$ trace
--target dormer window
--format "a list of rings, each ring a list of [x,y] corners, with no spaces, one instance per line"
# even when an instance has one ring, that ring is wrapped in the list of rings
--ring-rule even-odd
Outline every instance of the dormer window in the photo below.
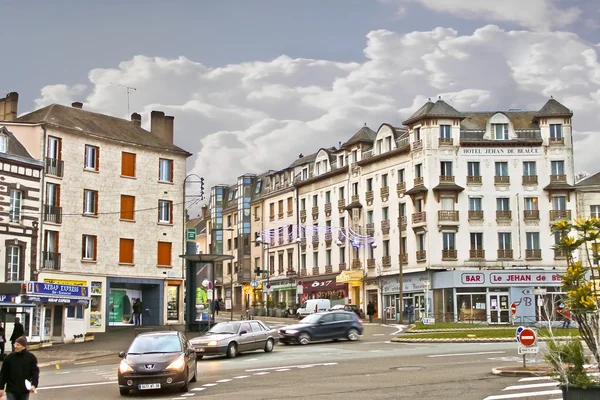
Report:
[[[344,155],[339,155],[337,159],[337,164],[338,168],[344,167]]]
[[[328,164],[327,160],[323,160],[322,162],[323,166],[323,173],[326,173],[328,170]]]
[[[491,125],[492,129],[492,133],[494,137],[495,140],[508,140],[509,138],[508,128],[508,124],[493,124]]]
[[[0,153],[6,153],[7,151],[7,137],[4,135],[0,135]]]
[[[382,154],[383,141],[382,139],[378,139],[376,145],[377,154]]]
[[[261,192],[262,188],[262,180],[259,180],[256,185],[255,193],[258,194]]]
[[[421,138],[420,127],[418,127],[414,129],[415,142],[416,141],[421,140]]]
[[[302,179],[304,180],[308,179],[308,168],[303,168],[302,171]]]
[[[563,137],[562,134],[562,124],[550,124],[550,138],[553,139],[560,139]],[[0,148],[1,150],[1,146],[0,144]]]
[[[352,155],[351,160],[352,158],[352,163],[356,163],[358,161],[357,150],[353,150],[351,154]]]
[[[385,138],[385,151],[391,151],[392,149],[392,138],[393,137],[389,136]]]

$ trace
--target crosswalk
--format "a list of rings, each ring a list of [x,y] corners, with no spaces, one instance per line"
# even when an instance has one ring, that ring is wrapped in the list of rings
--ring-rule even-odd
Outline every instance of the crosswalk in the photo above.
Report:
[[[562,399],[562,392],[558,386],[558,383],[549,377],[542,376],[540,377],[529,377],[519,379],[518,384],[505,387],[500,394],[486,397],[484,400],[507,400],[511,399],[524,400],[558,400]]]

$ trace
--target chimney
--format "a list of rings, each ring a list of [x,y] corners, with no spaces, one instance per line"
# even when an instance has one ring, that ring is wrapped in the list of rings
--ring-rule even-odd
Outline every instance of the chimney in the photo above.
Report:
[[[168,141],[171,144],[175,143],[174,142],[174,116],[165,116],[164,123],[164,139]]]
[[[205,204],[205,205],[202,206],[202,219],[204,219],[208,218],[208,208],[209,206]]]
[[[19,96],[17,92],[11,92],[6,95],[6,97],[0,100],[0,120],[11,121],[17,119],[17,112],[18,100]]]
[[[131,119],[132,123],[133,123],[138,126],[141,126],[141,115],[138,113],[132,113],[131,115]]]
[[[164,122],[165,117],[164,112],[158,111],[152,111],[151,114],[151,130],[150,128],[151,133],[159,137],[163,138],[165,125],[165,120]]]
[[[298,157],[300,159],[304,157],[302,153],[300,153]]]
[[[74,102],[71,104],[73,108],[82,109],[83,107],[83,103],[81,102]]]

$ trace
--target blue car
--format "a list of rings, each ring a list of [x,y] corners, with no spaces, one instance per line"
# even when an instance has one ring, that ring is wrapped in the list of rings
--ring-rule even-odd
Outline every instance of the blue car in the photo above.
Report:
[[[363,332],[362,320],[354,312],[340,311],[332,311],[313,314],[306,317],[297,324],[286,326],[280,329],[279,334],[279,341],[284,344],[297,343],[305,345],[313,341],[347,339],[351,341],[355,341],[359,339]]]

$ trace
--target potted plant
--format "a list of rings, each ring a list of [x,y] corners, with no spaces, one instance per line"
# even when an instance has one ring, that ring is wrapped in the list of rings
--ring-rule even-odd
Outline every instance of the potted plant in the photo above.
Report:
[[[93,341],[95,338],[94,334],[90,332],[86,332],[84,336],[84,341]]]
[[[79,343],[84,342],[84,336],[83,334],[79,334],[77,335],[73,335],[74,337],[74,341],[75,343]]]

